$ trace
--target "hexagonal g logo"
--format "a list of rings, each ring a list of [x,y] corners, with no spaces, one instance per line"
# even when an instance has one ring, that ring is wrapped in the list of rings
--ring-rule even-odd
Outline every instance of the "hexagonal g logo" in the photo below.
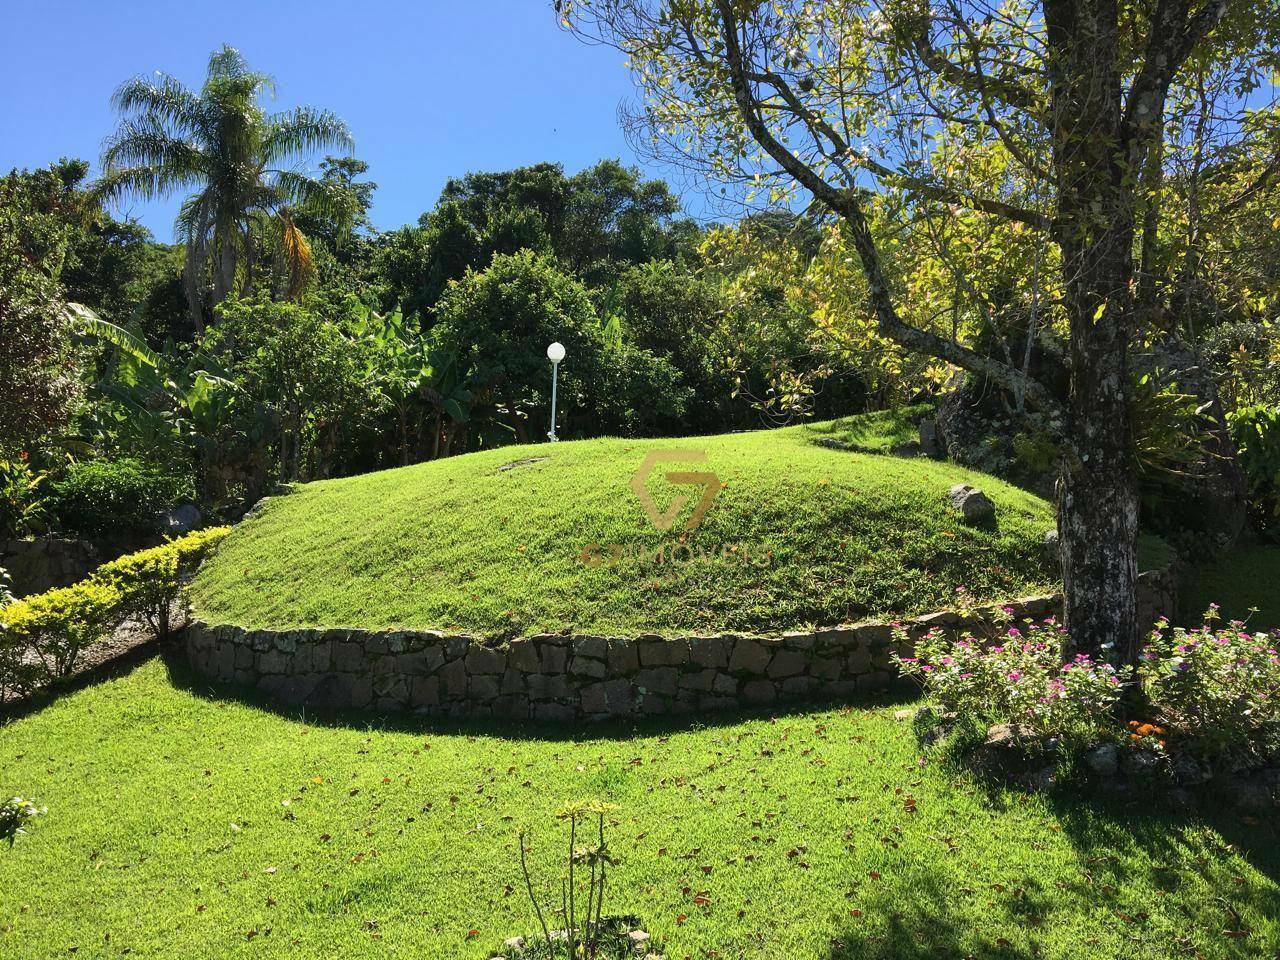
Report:
[[[682,462],[703,461],[707,458],[704,450],[653,450],[648,453],[632,478],[631,485],[649,519],[658,530],[670,530],[690,499],[681,493],[675,497],[664,512],[659,509],[645,483],[656,464],[664,462]],[[670,471],[664,475],[670,484],[695,484],[703,486],[703,492],[694,510],[684,525],[684,530],[691,531],[698,527],[721,487],[716,473],[710,472]]]

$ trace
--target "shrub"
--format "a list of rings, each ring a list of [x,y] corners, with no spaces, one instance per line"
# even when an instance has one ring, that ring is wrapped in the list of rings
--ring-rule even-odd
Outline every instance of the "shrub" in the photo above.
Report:
[[[1238,448],[1240,463],[1248,484],[1250,507],[1259,525],[1264,528],[1280,528],[1280,408],[1255,406],[1242,408],[1231,415],[1229,421],[1233,438]]]
[[[38,664],[25,656],[25,647],[18,636],[7,628],[3,615],[4,608],[13,602],[8,572],[0,566],[0,704],[24,696],[30,692],[38,676]]]
[[[48,473],[33,471],[24,453],[20,458],[9,460],[0,458],[0,537],[22,537],[43,531],[45,525],[46,502],[40,494],[40,487],[48,477]]]
[[[18,836],[26,833],[24,825],[36,817],[47,813],[47,808],[37,806],[32,802],[21,797],[13,797],[0,803],[0,840],[7,840],[9,847],[13,846]]]
[[[1249,632],[1241,620],[1215,630],[1216,608],[1211,608],[1204,626],[1198,630],[1170,629],[1167,619],[1158,622],[1141,656],[1139,679],[1153,707],[1156,718],[1176,744],[1204,756],[1234,750],[1266,756],[1280,747],[1280,633]]]
[[[169,637],[172,612],[181,595],[182,586],[216,544],[229,532],[229,528],[219,527],[197,531],[163,545],[125,555],[98,568],[92,575],[91,580],[117,591],[120,597],[119,606],[121,617],[135,615],[143,619],[157,636],[163,639]]]
[[[212,551],[230,532],[231,527],[221,526],[194,531],[165,545],[177,554],[179,572],[184,578],[191,576]]]
[[[119,610],[122,615],[136,615],[142,618],[157,636],[165,639],[169,636],[171,610],[179,595],[181,586],[177,552],[169,544],[125,555],[98,568],[92,576],[93,581],[116,590],[119,595]]]
[[[1053,619],[1021,629],[1012,625],[1002,639],[992,642],[969,636],[952,641],[936,629],[918,641],[914,657],[894,657],[902,673],[920,680],[928,694],[944,711],[988,724],[1008,723],[1035,739],[1059,738],[1064,746],[1088,744],[1107,725],[1120,696],[1123,674],[1110,664],[1096,662],[1083,653],[1063,662],[1069,637]]]
[[[144,535],[159,530],[159,517],[180,502],[192,498],[194,492],[189,478],[177,476],[166,470],[136,459],[80,461],[72,466],[63,479],[53,484],[48,504],[58,529],[70,535],[89,538],[111,535]]]
[[[182,587],[213,548],[230,532],[228,527],[202,529],[162,545],[126,555],[103,565],[80,584],[5,603],[7,579],[0,568],[0,703],[27,695],[42,681],[64,677],[72,671],[83,648],[104,638],[113,628],[129,616],[140,616],[159,638],[169,635],[172,613],[181,596]]]
[[[16,644],[35,655],[45,676],[57,678],[70,674],[82,649],[106,636],[118,621],[121,596],[118,590],[90,579],[70,587],[52,590],[15,601],[0,610],[0,622],[3,626],[6,643]]]

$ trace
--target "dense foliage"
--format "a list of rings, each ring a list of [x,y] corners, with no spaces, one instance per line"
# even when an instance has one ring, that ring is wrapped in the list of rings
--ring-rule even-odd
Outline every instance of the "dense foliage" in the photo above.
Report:
[[[1200,629],[1173,628],[1163,617],[1145,642],[1136,672],[1095,661],[1084,653],[1072,653],[1070,636],[1054,621],[1008,628],[1007,635],[994,639],[970,636],[953,639],[936,630],[920,640],[911,657],[896,657],[903,674],[920,680],[928,697],[961,726],[1009,724],[1026,745],[1068,753],[1081,747],[1109,741],[1160,754],[1179,751],[1215,766],[1239,767],[1270,762],[1280,749],[1280,632],[1253,631],[1240,619],[1219,627],[1216,603]],[[1124,727],[1121,706],[1124,686],[1131,685],[1127,702],[1149,720],[1134,719]]]
[[[1251,630],[1239,619],[1218,627],[1216,604],[1200,629],[1171,628],[1167,619],[1158,622],[1143,653],[1138,676],[1153,706],[1158,722],[1171,740],[1202,755],[1211,756],[1234,750],[1264,760],[1280,749],[1280,634]]]
[[[1248,483],[1251,502],[1260,529],[1273,533],[1280,532],[1280,405],[1269,407],[1259,405],[1241,407],[1234,412],[1230,419],[1233,437],[1237,446],[1241,465]]]
[[[992,642],[972,636],[951,640],[939,629],[920,639],[912,656],[896,658],[903,675],[920,679],[930,697],[946,712],[971,722],[1016,724],[1020,735],[1035,743],[1054,739],[1068,745],[1088,744],[1106,724],[1119,700],[1124,673],[1107,663],[1098,663],[1085,653],[1071,655],[1068,635],[1054,619],[1040,623],[1008,627],[1006,635]]]
[[[0,180],[0,459],[9,457],[56,436],[71,417],[83,387],[59,280],[77,203],[73,188],[75,179],[84,173],[65,164],[31,174],[15,172]]]
[[[126,540],[132,536],[154,534],[160,530],[164,513],[193,496],[190,479],[133,458],[124,458],[117,460],[86,460],[70,464],[57,481],[47,485],[44,507],[56,528],[70,535],[87,539],[108,537]]]

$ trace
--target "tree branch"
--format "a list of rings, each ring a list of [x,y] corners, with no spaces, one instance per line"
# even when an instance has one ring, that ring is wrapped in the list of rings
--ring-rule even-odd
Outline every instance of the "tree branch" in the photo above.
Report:
[[[848,226],[867,281],[869,294],[880,334],[906,348],[940,359],[977,374],[986,376],[1023,394],[1030,403],[1043,409],[1060,410],[1060,404],[1043,385],[1015,368],[930,332],[907,324],[897,313],[869,224],[856,190],[837,188],[799,159],[773,135],[763,120],[750,87],[749,71],[745,67],[732,0],[716,0],[720,16],[727,63],[735,102],[749,131],[759,144],[790,176],[843,218]]]

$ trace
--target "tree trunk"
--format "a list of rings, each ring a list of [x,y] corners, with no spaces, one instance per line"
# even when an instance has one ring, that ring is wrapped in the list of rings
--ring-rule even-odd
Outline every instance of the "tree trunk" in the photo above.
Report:
[[[1120,663],[1137,662],[1136,608],[1138,501],[1132,463],[1128,353],[1134,319],[1132,290],[1135,201],[1132,172],[1117,144],[1122,143],[1124,127],[1118,49],[1116,8],[1110,3],[1045,2],[1047,33],[1052,51],[1053,167],[1058,189],[1058,230],[1070,333],[1067,449],[1059,485],[1059,530],[1066,600],[1066,627],[1077,650]]]
[[[194,257],[189,249],[187,258],[184,264],[182,276],[184,293],[186,298],[195,333],[199,335],[203,334],[205,329],[203,310],[203,299],[200,280],[201,274],[201,265]]]

